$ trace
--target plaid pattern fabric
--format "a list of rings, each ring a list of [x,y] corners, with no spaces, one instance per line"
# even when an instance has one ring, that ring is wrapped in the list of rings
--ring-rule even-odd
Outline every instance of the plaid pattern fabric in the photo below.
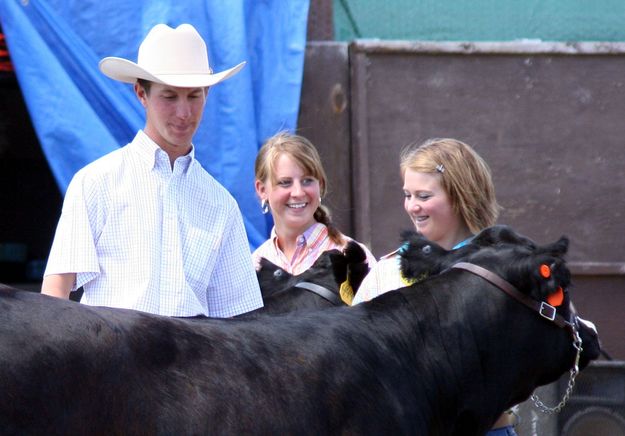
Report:
[[[342,250],[344,246],[335,243],[329,236],[327,227],[321,223],[315,223],[301,235],[298,238],[296,251],[292,259],[288,259],[278,246],[278,238],[274,228],[269,239],[256,249],[253,254],[254,264],[258,270],[260,258],[263,257],[280,267],[292,275],[298,275],[310,268],[323,252],[334,249]],[[366,247],[361,244],[366,253],[370,268],[376,263],[375,258]],[[345,237],[347,242],[352,239]]]
[[[352,305],[370,300],[386,292],[406,286],[402,279],[400,271],[400,257],[394,252],[379,260],[362,282],[352,302]]]
[[[234,199],[194,158],[193,152],[176,160],[172,170],[168,156],[141,130],[130,144],[103,157],[81,169],[74,177],[68,188],[45,274],[77,272],[77,287],[84,287],[83,304],[128,308],[169,316],[189,316],[201,314],[216,317],[228,317],[262,306],[262,299],[249,253],[249,248],[241,214]]]
[[[399,249],[382,257],[370,271],[361,284],[352,302],[352,305],[370,300],[382,294],[402,287],[409,286],[410,283],[404,280],[401,275]],[[469,243],[473,237],[471,237],[456,244],[452,249],[457,249]]]

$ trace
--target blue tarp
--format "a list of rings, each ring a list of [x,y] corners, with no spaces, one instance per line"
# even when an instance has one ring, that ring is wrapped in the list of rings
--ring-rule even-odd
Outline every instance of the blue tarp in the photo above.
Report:
[[[267,238],[271,223],[261,212],[254,190],[254,161],[258,148],[266,138],[280,130],[295,130],[302,78],[309,0],[134,0],[0,0],[0,20],[22,92],[42,148],[62,193],[77,170],[99,157],[129,142],[144,124],[144,111],[133,94],[132,85],[115,82],[100,73],[96,64],[105,56],[117,56],[136,61],[137,48],[151,27],[163,22],[173,27],[186,22],[194,25],[207,42],[211,67],[217,72],[245,60],[249,63],[239,74],[211,89],[202,123],[194,139],[197,157],[204,167],[226,187],[237,200],[243,213],[251,247],[255,247]]]

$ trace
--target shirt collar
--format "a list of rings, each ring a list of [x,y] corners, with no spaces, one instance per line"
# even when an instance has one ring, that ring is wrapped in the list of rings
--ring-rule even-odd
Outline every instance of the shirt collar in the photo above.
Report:
[[[462,247],[466,245],[471,242],[474,236],[473,235],[471,236],[452,247],[452,250],[454,250]]]
[[[143,130],[139,130],[136,135],[132,143],[133,148],[137,151],[141,159],[152,169],[158,166],[159,162],[165,162],[169,163],[169,158],[166,152],[161,149],[158,144],[153,141]],[[176,161],[178,164],[182,165],[182,172],[186,173],[194,162],[195,160],[195,149],[193,145],[190,151],[187,155],[179,157]]]
[[[297,246],[300,247],[306,245],[308,245],[313,248],[320,244],[326,238],[328,234],[328,230],[326,226],[321,223],[317,222],[312,225],[302,234],[297,237]],[[271,238],[276,249],[279,250],[278,243],[278,237],[274,226],[271,232]]]

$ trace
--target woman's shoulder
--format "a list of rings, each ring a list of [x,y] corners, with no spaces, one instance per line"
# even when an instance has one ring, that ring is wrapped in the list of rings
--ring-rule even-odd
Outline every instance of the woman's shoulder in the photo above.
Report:
[[[381,256],[379,261],[381,261],[389,259],[396,259],[396,258],[399,253],[400,249],[399,248],[386,254],[382,256]]]
[[[254,251],[253,249],[252,255],[254,258],[263,257],[267,257],[267,256],[272,254],[273,250],[273,240],[270,236],[270,238],[261,243]]]
[[[385,274],[399,272],[399,265],[400,267],[399,259],[397,253],[393,252],[388,254],[381,257],[377,262],[375,266],[376,270]]]

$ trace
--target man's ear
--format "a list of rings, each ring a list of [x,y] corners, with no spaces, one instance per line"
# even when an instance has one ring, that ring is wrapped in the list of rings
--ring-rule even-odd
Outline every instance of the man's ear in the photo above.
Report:
[[[144,108],[146,107],[147,101],[147,95],[145,90],[137,81],[134,85],[134,91],[138,99]]]

